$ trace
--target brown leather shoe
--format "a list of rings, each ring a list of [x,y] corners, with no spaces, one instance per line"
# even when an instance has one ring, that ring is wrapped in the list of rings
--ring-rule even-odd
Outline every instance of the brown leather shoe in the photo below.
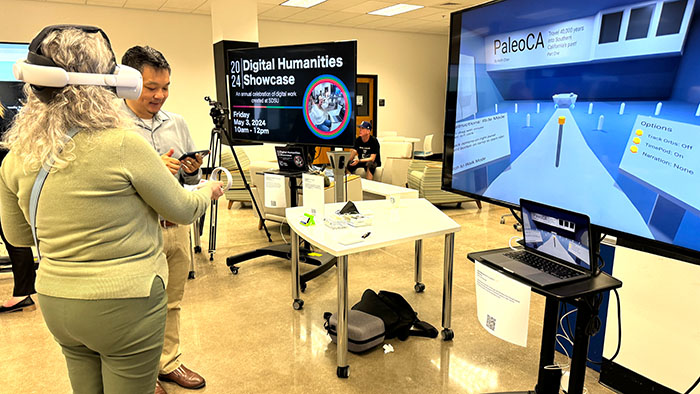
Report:
[[[182,365],[170,373],[165,375],[161,374],[158,376],[160,380],[168,382],[173,382],[184,388],[193,389],[197,389],[201,388],[205,386],[205,381],[203,377],[197,373],[188,369],[183,365]]]
[[[160,383],[161,382],[156,381],[155,393],[153,394],[167,394],[167,393],[164,389]]]

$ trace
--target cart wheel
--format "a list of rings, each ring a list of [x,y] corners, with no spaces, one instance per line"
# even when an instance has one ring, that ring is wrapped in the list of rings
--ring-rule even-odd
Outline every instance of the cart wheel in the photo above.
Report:
[[[213,261],[214,260],[213,256],[215,255],[212,253],[210,253],[209,261]]]
[[[446,328],[441,331],[442,339],[445,341],[451,341],[454,337],[454,332],[450,329],[449,329]]]
[[[505,219],[503,218],[500,219],[500,224],[505,224]]]
[[[304,302],[303,300],[299,299],[295,299],[293,303],[293,308],[296,310],[300,310],[303,308]]]
[[[195,246],[194,249],[194,253],[201,253],[201,247],[199,246]]]
[[[418,282],[414,285],[414,289],[416,293],[421,293],[425,290],[425,286],[423,283],[419,282]]]
[[[306,283],[305,282],[300,284],[300,288],[301,292],[305,292],[305,291],[307,287]]]
[[[188,279],[193,280],[191,279],[195,279],[195,273],[194,271],[190,271],[188,275]]]
[[[349,377],[349,366],[344,366],[346,367],[337,367],[337,376],[340,378],[345,378],[345,379]]]
[[[236,266],[231,266],[230,269],[233,274],[233,275],[237,275],[238,273],[239,268]]]

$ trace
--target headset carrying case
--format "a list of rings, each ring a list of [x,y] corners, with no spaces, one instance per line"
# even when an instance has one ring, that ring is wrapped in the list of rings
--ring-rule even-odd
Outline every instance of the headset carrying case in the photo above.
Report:
[[[355,353],[363,352],[383,343],[385,336],[385,330],[384,323],[381,318],[369,314],[358,310],[350,310],[348,317],[348,350]],[[333,343],[337,343],[337,315],[326,312],[324,315],[324,327],[332,339]]]

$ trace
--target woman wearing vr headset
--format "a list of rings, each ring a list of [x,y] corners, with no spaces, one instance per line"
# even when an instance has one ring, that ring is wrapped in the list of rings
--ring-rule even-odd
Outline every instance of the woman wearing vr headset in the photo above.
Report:
[[[113,77],[121,74],[106,36],[99,28],[80,26],[51,26],[43,30],[31,43],[27,61],[18,65],[20,77],[24,76],[27,102],[1,144],[10,150],[0,171],[0,218],[8,240],[15,245],[29,246],[34,243],[32,228],[26,218],[31,216],[31,192],[41,166],[49,170],[38,199],[35,225],[41,259],[36,284],[38,302],[48,328],[62,348],[74,393],[153,393],[163,340],[167,301],[164,288],[168,274],[158,216],[186,225],[203,214],[211,201],[223,195],[222,182],[208,182],[192,193],[183,189],[162,163],[160,157],[142,137],[132,130],[133,124],[120,109],[120,102],[111,89],[96,85],[107,83],[120,93],[120,85],[134,83]],[[57,67],[68,72],[68,86],[62,87],[51,79]],[[81,85],[71,85],[71,80],[81,81]],[[111,74],[95,78],[95,74]]]

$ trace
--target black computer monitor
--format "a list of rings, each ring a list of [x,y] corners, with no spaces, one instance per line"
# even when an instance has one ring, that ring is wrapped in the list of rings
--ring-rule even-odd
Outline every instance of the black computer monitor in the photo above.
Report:
[[[231,50],[227,54],[227,64],[231,126],[226,136],[232,141],[267,142],[324,146],[352,147],[355,136],[354,105],[357,62],[357,41],[338,42]]]

